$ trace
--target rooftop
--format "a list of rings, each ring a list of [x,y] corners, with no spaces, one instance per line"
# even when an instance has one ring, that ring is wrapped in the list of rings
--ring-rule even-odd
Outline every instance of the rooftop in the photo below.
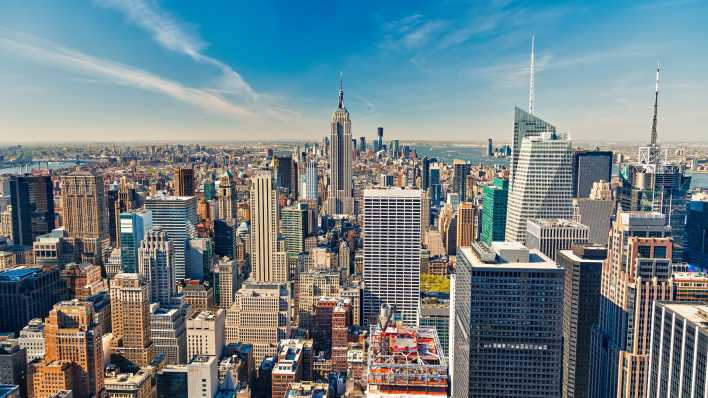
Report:
[[[708,330],[708,304],[704,303],[671,302],[657,302],[662,306],[689,321],[693,323],[701,326],[701,328]]]
[[[558,265],[544,254],[537,250],[533,249],[529,249],[520,243],[516,242],[492,242],[491,247],[479,242],[475,242],[472,246],[460,247],[458,257],[464,257],[472,267],[516,269],[558,269]]]
[[[7,281],[14,282],[19,281],[42,272],[41,268],[36,268],[21,266],[2,271],[0,273],[0,281]]]

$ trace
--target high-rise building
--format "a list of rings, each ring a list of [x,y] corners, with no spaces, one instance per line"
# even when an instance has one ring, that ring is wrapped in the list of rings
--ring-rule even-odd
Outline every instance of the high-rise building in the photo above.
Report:
[[[671,298],[670,278],[671,274],[671,227],[667,225],[665,216],[657,212],[618,212],[608,239],[608,255],[603,265],[601,289],[600,314],[598,323],[593,327],[589,393],[589,397],[605,397],[610,396],[645,397],[647,363],[649,351],[652,303],[656,300],[666,300]]]
[[[306,165],[305,178],[305,194],[304,199],[310,201],[318,201],[318,174],[317,163],[313,160],[309,160]]]
[[[393,306],[407,324],[416,325],[420,290],[420,258],[422,231],[421,226],[423,199],[422,190],[388,189],[384,190],[368,189],[364,191],[364,223],[366,231],[364,238],[364,318],[365,326],[373,323],[382,304]]]
[[[190,167],[179,167],[174,170],[174,192],[175,196],[194,196],[195,190],[194,169]]]
[[[457,242],[456,247],[469,246],[472,242],[476,240],[478,228],[477,221],[478,220],[477,207],[470,202],[462,202],[457,209],[457,229],[456,236]]]
[[[250,201],[251,221],[251,254],[251,278],[257,281],[274,281],[274,254],[277,250],[277,240],[279,228],[279,219],[276,192],[273,188],[272,178],[270,174],[258,174],[251,179]]]
[[[384,143],[383,145],[384,139],[384,128],[382,127],[377,127],[377,136],[375,144],[375,149],[377,152],[383,150],[384,148]]]
[[[361,136],[359,140],[359,148],[358,148],[360,152],[365,152],[367,148],[366,138],[367,137]]]
[[[18,267],[0,271],[0,332],[5,333],[9,332],[14,334],[21,330],[31,319],[45,317],[55,303],[66,298],[66,291],[59,267],[45,266],[47,267]]]
[[[440,168],[440,164],[436,162],[437,163],[432,164],[429,171],[429,187],[431,204],[434,206],[438,206],[443,199],[443,191],[440,177],[441,173]]]
[[[196,356],[213,356],[220,360],[224,345],[225,317],[225,313],[223,309],[219,309],[215,311],[208,311],[204,310],[196,312],[187,320],[186,330],[187,336],[187,358],[193,358]]]
[[[62,390],[72,390],[74,398],[86,398],[101,395],[104,387],[102,333],[102,328],[94,322],[94,313],[91,303],[74,300],[61,302],[55,305],[45,322],[45,341],[46,351],[43,361],[35,367],[32,378],[33,379],[34,397],[50,397]]]
[[[648,387],[646,397],[705,397],[708,393],[708,389],[705,382],[708,378],[706,365],[707,357],[706,348],[708,344],[708,306],[703,303],[668,302],[655,302],[653,310],[651,333],[650,357],[648,362],[647,381]]]
[[[227,344],[239,342],[253,345],[254,359],[255,363],[261,363],[265,357],[275,355],[277,342],[290,336],[290,290],[288,285],[268,282],[246,282],[241,289],[237,292],[234,304],[226,311],[226,335],[225,339]]]
[[[303,380],[304,375],[310,371],[305,368],[312,363],[312,353],[311,340],[295,339],[286,339],[280,341],[278,344],[277,356],[275,358],[276,363],[272,371],[272,382],[271,397],[275,398],[285,397],[290,384]]]
[[[539,251],[529,249],[517,242],[495,242],[489,247],[479,241],[461,249],[458,253],[454,290],[454,319],[449,322],[455,329],[450,331],[454,349],[451,355],[453,366],[453,397],[495,397],[502,396],[545,397],[558,396],[560,392],[562,369],[562,333],[563,269]]]
[[[437,159],[426,156],[421,160],[421,189],[427,192],[427,191],[430,186],[430,168],[432,164],[437,162]]]
[[[570,219],[572,215],[572,149],[570,141],[565,136],[554,133],[544,133],[540,135],[524,138],[521,142],[521,146],[518,156],[518,164],[514,165],[508,200],[507,218],[505,236],[506,240],[524,243],[526,238],[526,221],[531,218],[563,218]]]
[[[602,271],[602,262],[607,258],[607,250],[604,246],[574,245],[571,250],[562,250],[558,252],[557,261],[559,266],[564,269],[563,329],[563,369],[562,398],[588,397],[589,373],[592,327],[599,317],[601,275]]]
[[[45,353],[44,328],[44,321],[40,318],[36,318],[29,321],[27,325],[20,331],[17,340],[19,345],[26,350],[27,362],[29,362],[43,358]]]
[[[331,271],[314,271],[302,272],[298,274],[295,286],[296,292],[296,315],[299,322],[298,326],[304,329],[311,330],[314,326],[313,312],[315,303],[318,297],[325,296],[335,296],[339,292],[340,284],[340,273],[333,270]]]
[[[150,305],[150,333],[156,357],[160,355],[164,358],[164,365],[187,364],[187,344],[186,323],[185,319],[186,309],[178,305],[163,307],[156,303]]]
[[[120,373],[118,367],[110,367],[106,369],[104,382],[106,391],[109,397],[142,398],[153,398],[153,373],[147,369],[138,371],[134,373]]]
[[[466,182],[470,172],[471,165],[467,162],[462,160],[457,159],[453,161],[453,173],[452,190],[459,195],[460,201],[465,201],[467,189]]]
[[[68,232],[69,237],[82,239],[84,255],[92,256],[94,264],[101,265],[103,258],[103,250],[108,248],[109,240],[109,221],[103,176],[89,173],[77,173],[60,177],[62,201],[62,217],[64,229]]]
[[[509,182],[508,179],[494,178],[492,185],[488,185],[483,188],[482,213],[482,217],[481,240],[488,245],[495,241],[504,241],[506,225]]]
[[[598,181],[611,181],[613,152],[609,151],[604,151],[594,150],[592,151],[575,151],[573,155],[572,167],[573,189],[573,197],[578,198],[589,198],[594,183]]]
[[[352,173],[351,122],[349,113],[344,104],[344,93],[342,85],[340,81],[339,100],[338,106],[332,116],[331,123],[331,145],[329,155],[330,174],[329,189],[327,201],[328,205],[327,210],[330,214],[353,214],[354,202],[352,195]]]
[[[236,261],[227,257],[223,257],[219,259],[217,266],[218,282],[219,293],[218,302],[218,307],[227,310],[233,304],[237,290],[240,286],[239,268]]]
[[[200,355],[190,359],[190,363],[187,365],[188,373],[188,392],[187,396],[190,398],[206,398],[215,397],[217,393],[219,381],[218,376],[218,365],[220,357]]]
[[[573,244],[583,244],[588,243],[589,227],[574,221],[565,219],[529,219],[527,222],[527,229],[526,246],[530,249],[537,249],[545,255],[555,261],[557,260],[557,253],[561,250],[569,250]]]
[[[307,224],[307,218],[308,204],[304,202],[298,202],[292,206],[281,209],[281,231],[285,239],[285,250],[289,253],[301,253],[305,251],[305,239],[308,235]]]
[[[112,328],[113,339],[112,344],[113,352],[137,367],[143,367],[150,364],[154,356],[154,348],[151,337],[150,328],[150,284],[138,273],[122,273],[115,276],[111,282],[110,293]]]
[[[196,197],[154,196],[145,199],[145,209],[151,211],[152,214],[153,226],[157,226],[162,227],[173,246],[174,256],[175,278],[182,279],[186,278],[187,262],[187,253],[189,245],[189,240],[196,237],[196,225],[198,221],[196,213]]]
[[[227,221],[236,222],[237,216],[237,200],[236,185],[232,173],[227,170],[219,178],[217,183],[216,198],[216,214],[214,218]]]
[[[421,298],[421,303],[419,309],[419,326],[424,327],[431,327],[436,329],[441,347],[441,351],[447,355],[449,345],[450,309],[449,300],[431,297]]]
[[[161,227],[153,227],[141,242],[138,251],[138,264],[137,271],[149,285],[151,303],[158,303],[162,305],[166,305],[170,303],[176,292],[176,284],[174,264],[174,251],[172,243],[167,237],[165,230]]]
[[[121,256],[122,272],[129,273],[133,273],[138,272],[138,250],[144,237],[152,227],[152,214],[150,211],[136,210],[132,210],[120,214],[119,218],[120,222],[119,226],[121,247],[120,245]]]
[[[156,383],[156,398],[188,398],[188,392],[190,384],[199,384],[202,380],[189,380],[188,365],[168,365],[158,370],[155,377]]]
[[[54,203],[52,182],[50,176],[31,176],[11,176],[9,180],[10,188],[10,197],[12,224],[12,235],[13,243],[23,245],[30,246],[36,237],[48,233],[54,229]]]
[[[0,385],[18,385],[23,397],[27,397],[27,353],[25,349],[18,345],[17,341],[11,340],[0,342]],[[0,397],[4,396],[0,391]]]
[[[611,225],[615,202],[612,198],[609,182],[601,181],[595,182],[589,198],[573,198],[574,215],[573,219],[585,225],[589,228],[588,240],[593,243],[599,245],[607,245],[607,241],[608,235]]]
[[[689,205],[686,228],[687,242],[687,249],[686,258],[689,263],[694,264],[704,270],[708,270],[708,196],[701,200],[692,200]]]
[[[297,197],[297,164],[290,154],[276,154],[273,158],[273,164],[275,185],[277,189],[282,189],[286,192],[290,193]]]
[[[552,133],[556,132],[556,127],[535,116],[531,113],[524,111],[517,107],[515,108],[514,123],[514,127],[510,165],[510,185],[513,186],[518,167],[523,140],[525,138],[538,136],[544,133]]]
[[[487,151],[487,156],[489,157],[493,157],[494,155],[494,149],[493,142],[492,138],[488,138]]]

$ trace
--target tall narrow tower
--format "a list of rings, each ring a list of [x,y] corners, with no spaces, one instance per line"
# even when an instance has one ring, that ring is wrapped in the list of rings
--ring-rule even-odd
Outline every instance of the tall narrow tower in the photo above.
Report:
[[[535,36],[536,35],[532,34],[531,41],[530,69],[529,92],[529,106],[528,108],[530,116],[534,114],[534,89],[535,67]]]
[[[328,197],[328,207],[327,209],[330,214],[353,214],[352,181],[352,145],[351,122],[349,113],[344,104],[344,95],[342,79],[340,77],[340,85],[338,107],[332,115],[331,124],[330,171],[330,181]]]
[[[275,280],[273,258],[277,248],[277,236],[279,228],[278,208],[276,198],[276,192],[273,188],[272,176],[268,174],[258,174],[251,179],[250,201],[251,221],[251,276],[254,280],[262,282]]]

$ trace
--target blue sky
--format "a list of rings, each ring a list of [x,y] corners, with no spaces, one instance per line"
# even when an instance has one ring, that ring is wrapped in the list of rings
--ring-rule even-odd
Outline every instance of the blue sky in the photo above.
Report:
[[[695,0],[562,2],[470,1],[273,1],[67,0],[63,1],[5,0],[0,3],[0,130],[4,142],[20,141],[215,140],[320,138],[328,133],[330,115],[336,105],[339,71],[344,74],[345,102],[352,115],[354,136],[374,137],[376,125],[384,125],[387,138],[478,141],[491,137],[507,141],[511,137],[513,106],[528,107],[528,67],[531,33],[536,34],[536,113],[578,140],[647,140],[649,133],[656,62],[662,62],[659,129],[660,140],[706,140],[708,121],[708,2]]]

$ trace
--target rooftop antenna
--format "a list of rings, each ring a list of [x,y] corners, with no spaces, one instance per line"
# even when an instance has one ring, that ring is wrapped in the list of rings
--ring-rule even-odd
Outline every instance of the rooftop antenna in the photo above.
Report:
[[[660,68],[659,61],[657,61],[656,77],[655,96],[654,108],[653,112],[653,116],[650,145],[654,146],[657,145],[657,140],[658,136],[657,131],[657,122],[658,106],[659,84],[659,80]]]
[[[531,42],[530,68],[529,94],[529,114],[534,115],[534,85],[535,63],[535,58],[534,54],[535,48],[535,34],[532,33]]]
[[[343,74],[344,73],[340,72],[340,84],[339,97],[339,101],[338,108],[342,109],[344,108],[343,99],[344,94],[343,87]]]

